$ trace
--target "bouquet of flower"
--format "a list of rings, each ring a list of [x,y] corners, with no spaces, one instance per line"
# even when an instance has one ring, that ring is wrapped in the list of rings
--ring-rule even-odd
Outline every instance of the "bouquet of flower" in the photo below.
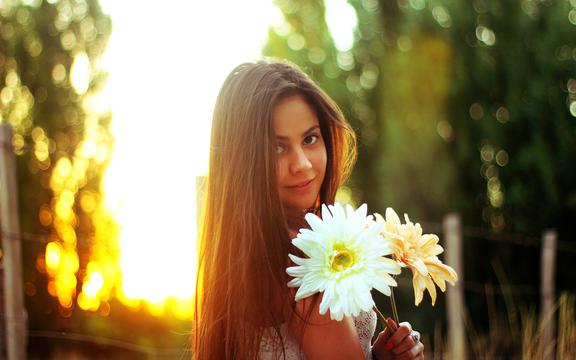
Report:
[[[439,238],[433,234],[422,234],[422,228],[418,223],[413,224],[406,214],[404,225],[392,208],[387,208],[384,219],[380,214],[368,215],[366,203],[355,210],[348,204],[345,209],[339,202],[332,205],[322,205],[322,219],[311,213],[306,214],[305,218],[311,229],[301,229],[292,243],[303,252],[306,258],[289,254],[291,260],[296,266],[287,267],[287,273],[294,278],[287,285],[291,287],[298,287],[295,297],[296,302],[318,292],[323,293],[320,305],[320,315],[330,310],[331,319],[342,320],[344,316],[356,316],[362,311],[369,311],[372,307],[381,315],[375,305],[370,292],[373,288],[390,297],[396,323],[398,322],[392,288],[397,285],[393,275],[400,274],[402,268],[409,267],[412,271],[416,306],[422,301],[423,294],[427,289],[434,305],[436,297],[436,285],[444,292],[446,288],[446,281],[453,285],[457,279],[457,274],[452,268],[442,263],[437,257],[444,249],[438,244]]]

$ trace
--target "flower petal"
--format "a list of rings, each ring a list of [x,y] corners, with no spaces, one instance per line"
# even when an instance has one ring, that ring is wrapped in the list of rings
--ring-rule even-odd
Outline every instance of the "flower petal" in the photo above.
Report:
[[[390,225],[395,227],[401,224],[401,222],[397,214],[392,208],[388,207],[386,210],[385,215],[387,224],[389,223]]]
[[[375,278],[372,284],[374,288],[383,294],[389,296],[391,295],[391,291],[390,287],[393,286],[397,286],[397,284],[395,280],[389,275],[384,273],[378,275],[381,275],[376,277]]]
[[[323,221],[319,217],[312,213],[308,213],[305,215],[305,219],[309,224],[314,232],[319,232],[321,233],[327,231],[328,229]]]
[[[287,286],[290,287],[298,287],[302,285],[302,278],[294,278],[288,282]]]
[[[428,269],[422,259],[416,257],[414,258],[413,258],[408,261],[408,265],[418,272],[422,275],[428,275]]]
[[[401,268],[397,261],[384,257],[380,257],[378,263],[379,271],[385,273],[396,275],[401,273]]]
[[[426,289],[427,289],[430,295],[432,302],[433,307],[435,305],[436,297],[436,289],[434,284],[430,276],[426,276],[424,277],[425,279]]]
[[[294,277],[301,277],[308,273],[309,271],[308,267],[304,266],[295,266],[291,267],[288,267],[286,270],[287,274]]]
[[[317,292],[318,292],[325,289],[323,289],[323,284],[319,281],[311,281],[305,278],[304,279],[302,285],[299,287],[295,296],[295,301],[298,301],[302,299],[312,295]]]
[[[326,314],[326,313],[330,306],[331,300],[332,302],[333,292],[333,287],[331,286],[327,286],[323,294],[321,303],[320,304],[319,309],[319,313],[322,315]]]
[[[423,298],[423,292],[425,288],[425,282],[424,277],[417,272],[414,272],[413,281],[413,285],[415,297],[415,304],[417,307],[422,300]]]

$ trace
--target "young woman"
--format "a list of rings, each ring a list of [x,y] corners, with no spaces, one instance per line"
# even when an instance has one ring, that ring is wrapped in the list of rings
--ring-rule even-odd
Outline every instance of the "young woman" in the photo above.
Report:
[[[239,65],[226,79],[218,96],[213,117],[209,171],[206,193],[206,203],[199,255],[199,269],[193,335],[193,359],[423,359],[423,347],[408,323],[402,323],[392,335],[385,329],[371,345],[376,321],[374,313],[363,313],[358,317],[333,322],[328,315],[321,316],[318,310],[320,294],[295,303],[293,290],[287,287],[288,253],[296,253],[290,241],[305,224],[303,217],[306,212],[318,212],[320,205],[333,203],[337,189],[348,176],[356,156],[355,136],[336,104],[302,72],[293,65],[273,59]],[[388,320],[392,328],[398,327],[392,320]]]

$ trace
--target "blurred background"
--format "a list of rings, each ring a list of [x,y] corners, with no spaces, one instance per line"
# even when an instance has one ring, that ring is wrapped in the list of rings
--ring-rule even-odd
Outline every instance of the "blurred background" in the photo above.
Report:
[[[416,308],[409,274],[401,275],[396,295],[400,316],[422,332],[429,358],[451,358],[460,353],[452,339],[461,337],[468,358],[576,358],[575,271],[576,241],[571,233],[576,211],[576,0],[324,0],[255,0],[235,2],[72,0],[0,0],[0,123],[4,124],[1,131],[2,275],[0,294],[4,305],[0,325],[0,359],[15,342],[8,306],[21,303],[26,315],[15,317],[24,329],[22,339],[29,359],[187,358],[194,284],[196,221],[207,164],[211,111],[220,85],[234,65],[264,55],[288,59],[301,66],[340,105],[359,136],[359,160],[349,183],[339,191],[339,199],[355,204],[368,203],[371,211],[383,212],[388,205],[439,236],[446,249],[446,238],[460,239],[459,271],[457,314],[462,328],[454,328],[445,293],[432,306],[428,297]],[[389,314],[389,299],[376,297],[380,309]]]

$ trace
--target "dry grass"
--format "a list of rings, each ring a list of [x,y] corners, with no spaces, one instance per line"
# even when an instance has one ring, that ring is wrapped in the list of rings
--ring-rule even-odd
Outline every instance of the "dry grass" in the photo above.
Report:
[[[556,306],[551,314],[546,314],[540,318],[533,310],[524,313],[522,324],[522,359],[555,359],[559,360],[570,359],[576,359],[576,328],[575,301],[576,297],[572,294],[566,293],[562,293]],[[552,334],[548,334],[547,330],[551,322],[554,323],[557,315],[558,321],[558,325]]]
[[[494,304],[494,294],[492,287],[488,284],[486,289],[490,328],[487,333],[479,333],[470,320],[470,314],[466,313],[466,328],[468,340],[468,359],[515,359],[530,360],[534,359],[555,360],[576,360],[576,294],[565,292],[560,295],[558,301],[550,314],[540,315],[534,308],[517,310],[518,308],[513,302],[507,301],[507,315],[498,317]],[[427,356],[434,359],[452,359],[451,352],[445,337],[437,326],[433,339],[434,353]],[[549,325],[553,325],[553,331],[549,336],[547,332]]]
[[[556,359],[576,359],[576,314],[575,310],[576,296],[573,294],[564,293],[560,296],[559,303],[559,321],[558,326],[557,351]]]

